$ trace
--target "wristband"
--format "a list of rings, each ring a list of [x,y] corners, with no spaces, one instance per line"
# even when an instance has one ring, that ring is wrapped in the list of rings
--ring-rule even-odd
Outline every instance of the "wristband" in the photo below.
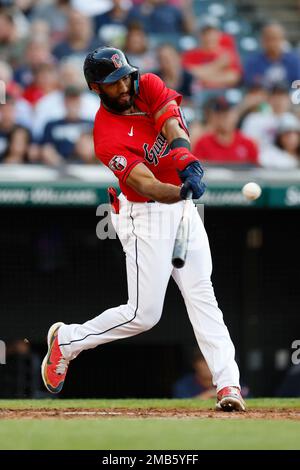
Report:
[[[179,148],[171,149],[169,154],[173,161],[175,168],[179,171],[181,171],[185,169],[189,164],[198,160],[188,149],[181,147]]]
[[[176,148],[185,148],[189,150],[190,150],[190,143],[187,139],[179,137],[180,138],[175,138],[169,145],[172,150]]]

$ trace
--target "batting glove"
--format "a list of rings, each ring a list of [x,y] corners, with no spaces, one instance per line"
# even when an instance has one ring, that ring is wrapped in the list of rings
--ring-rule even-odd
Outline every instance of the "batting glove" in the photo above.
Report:
[[[205,193],[206,185],[202,182],[202,178],[204,173],[203,169],[199,161],[194,161],[187,166],[184,170],[179,172],[179,175],[183,183],[180,191],[180,195],[181,199],[186,199],[189,191],[192,191],[192,199],[198,199]]]

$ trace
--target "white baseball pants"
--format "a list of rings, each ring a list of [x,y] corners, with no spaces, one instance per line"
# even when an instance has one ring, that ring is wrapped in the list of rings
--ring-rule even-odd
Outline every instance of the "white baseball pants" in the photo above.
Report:
[[[213,382],[218,391],[227,386],[239,386],[239,370],[234,358],[235,350],[215,297],[211,281],[212,262],[207,234],[197,210],[192,201],[187,202],[191,220],[189,246],[185,266],[179,270],[172,267],[171,258],[178,225],[182,215],[184,201],[173,204],[153,203],[130,203],[121,193],[120,198],[120,214],[111,214],[113,224],[121,241],[126,258],[128,289],[128,300],[126,304],[108,309],[96,317],[82,324],[63,325],[59,330],[58,339],[64,358],[73,359],[82,351],[116,340],[136,335],[150,329],[159,321],[162,312],[165,294],[171,274],[178,286],[184,299],[188,314],[193,327],[198,344],[205,358],[213,376]]]

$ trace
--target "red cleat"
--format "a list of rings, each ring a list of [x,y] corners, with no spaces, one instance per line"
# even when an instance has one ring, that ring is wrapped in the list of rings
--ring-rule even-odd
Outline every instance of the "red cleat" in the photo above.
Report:
[[[234,411],[246,411],[246,405],[243,399],[239,387],[228,386],[220,390],[217,395],[217,399],[216,410],[221,411],[225,411],[229,412]]]
[[[52,393],[59,393],[62,389],[65,379],[69,363],[69,361],[64,358],[58,344],[58,333],[59,327],[64,324],[61,322],[57,322],[51,326],[48,332],[47,338],[48,346],[48,351],[42,363],[41,370],[42,377],[46,388]]]

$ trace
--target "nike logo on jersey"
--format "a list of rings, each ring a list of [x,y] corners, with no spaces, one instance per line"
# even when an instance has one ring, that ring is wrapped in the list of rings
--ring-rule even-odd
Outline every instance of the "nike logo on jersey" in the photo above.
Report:
[[[129,136],[133,136],[134,134],[133,130],[133,126],[132,125],[130,132],[128,134]]]

